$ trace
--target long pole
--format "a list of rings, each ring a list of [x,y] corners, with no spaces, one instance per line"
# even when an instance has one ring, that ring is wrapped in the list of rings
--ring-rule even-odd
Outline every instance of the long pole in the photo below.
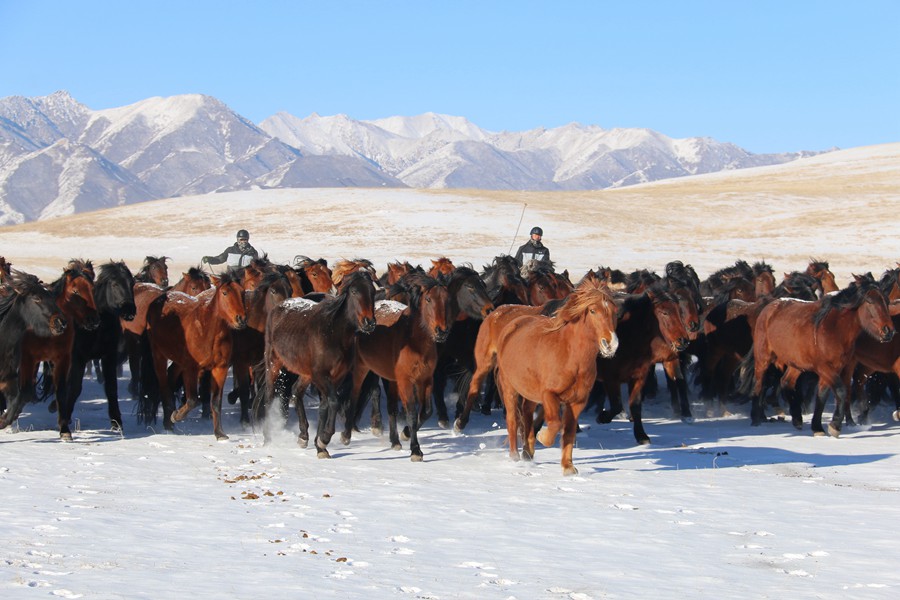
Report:
[[[527,207],[527,203],[523,203],[523,206],[519,221],[517,225],[516,231],[511,243],[508,253],[511,255],[512,249],[515,244],[519,229],[524,218],[524,214]]]

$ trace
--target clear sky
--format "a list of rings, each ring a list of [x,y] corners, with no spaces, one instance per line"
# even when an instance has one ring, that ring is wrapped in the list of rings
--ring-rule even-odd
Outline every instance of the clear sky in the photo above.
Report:
[[[509,2],[496,0],[247,1],[165,0],[0,0],[0,96],[41,96],[63,89],[93,110],[121,106],[154,96],[201,93],[216,97],[254,123],[282,110],[297,116],[345,114],[359,120],[434,112],[462,116],[488,131],[551,128],[574,122],[605,127],[647,127],[673,137],[709,136],[759,153],[840,148],[900,141],[900,0],[785,0],[719,1],[659,0]]]

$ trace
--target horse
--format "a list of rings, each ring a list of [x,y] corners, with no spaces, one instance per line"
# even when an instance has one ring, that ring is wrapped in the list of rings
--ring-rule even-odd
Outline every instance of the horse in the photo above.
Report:
[[[429,418],[434,369],[438,359],[437,344],[446,341],[452,321],[451,304],[447,285],[430,276],[421,274],[413,274],[393,285],[404,288],[409,305],[401,311],[396,310],[394,303],[387,305],[386,311],[376,310],[376,327],[369,335],[358,338],[356,358],[352,370],[352,382],[351,400],[354,414],[361,412],[366,397],[360,394],[368,373],[373,373],[386,382],[390,442],[394,450],[401,448],[397,430],[397,399],[401,401],[405,411],[409,433],[411,460],[418,463],[424,459],[417,435],[420,424]],[[373,430],[380,424],[380,402],[376,394],[373,398]],[[348,417],[345,426],[345,440],[350,438],[353,419]]]
[[[295,393],[300,432],[298,443],[305,448],[309,438],[303,395],[310,384],[314,385],[320,396],[319,417],[315,442],[318,458],[331,458],[326,447],[335,431],[335,419],[341,404],[338,394],[338,389],[350,373],[355,357],[358,333],[369,334],[375,329],[374,300],[374,283],[369,271],[365,269],[361,271],[342,272],[340,290],[336,296],[326,296],[318,303],[306,298],[296,298],[285,301],[270,311],[266,322],[264,360],[265,394],[258,394],[254,403],[254,416],[259,422],[274,400],[276,392],[276,381],[283,369],[298,376]],[[267,440],[270,433],[266,427],[264,434]]]
[[[622,409],[620,385],[627,383],[629,387],[629,406],[633,423],[634,436],[638,444],[649,444],[650,440],[645,431],[642,422],[642,392],[649,374],[656,363],[675,359],[689,344],[689,334],[681,316],[676,298],[667,290],[664,282],[657,282],[641,294],[630,294],[620,298],[621,305],[616,333],[620,342],[618,351],[611,357],[597,357],[597,378],[601,381],[611,406],[610,410],[601,410],[596,419],[598,423],[609,423]]]
[[[449,258],[445,257],[438,257],[440,258],[431,260],[432,266],[426,273],[433,278],[437,278],[442,275],[450,275],[455,270],[455,266]]]
[[[391,285],[396,284],[405,275],[416,271],[425,272],[421,267],[416,267],[407,261],[395,261],[387,264],[386,270],[378,279],[378,284],[383,288],[387,288]]]
[[[444,395],[447,381],[452,376],[456,376],[458,389],[466,389],[468,378],[474,369],[473,350],[481,323],[494,309],[494,305],[489,296],[486,288],[478,273],[468,266],[460,265],[448,276],[444,276],[439,279],[446,283],[449,295],[452,323],[446,340],[438,344],[438,362],[434,372],[434,381],[432,392],[438,416],[438,427],[449,427],[449,416]]]
[[[546,426],[536,437],[545,446],[552,446],[558,433],[562,428],[562,452],[561,465],[565,476],[578,473],[571,458],[579,413],[584,407],[595,378],[598,354],[609,358],[615,354],[619,343],[616,332],[617,308],[610,292],[601,288],[582,287],[576,290],[554,316],[524,315],[513,320],[504,328],[497,345],[496,377],[505,408],[510,458],[519,461],[518,434],[520,413],[525,437],[523,452],[526,459],[533,459],[535,434],[530,422],[535,406],[542,404],[547,421]],[[541,353],[540,360],[534,360],[534,350],[539,346]],[[564,419],[560,421],[560,407],[564,409]]]
[[[895,268],[886,270],[879,281],[879,285],[885,295],[886,299],[889,303],[900,299],[900,264]]]
[[[45,337],[62,335],[67,328],[67,323],[52,294],[36,276],[10,268],[9,276],[5,275],[0,290],[0,394],[6,401],[3,412],[0,416],[0,429],[6,428],[18,418],[25,403],[19,398],[19,372],[23,337],[28,332]]]
[[[52,378],[56,404],[66,406],[67,378],[72,360],[71,356],[77,327],[90,332],[100,326],[100,318],[93,294],[93,273],[86,268],[86,262],[72,260],[59,279],[49,285],[56,303],[69,325],[61,335],[42,336],[32,332],[26,332],[22,344],[19,378],[20,398],[24,401],[34,401],[35,383],[35,373],[41,361],[46,361],[52,365]],[[72,435],[69,427],[71,415],[58,411],[58,424],[61,440],[72,441]],[[45,375],[45,384],[49,384],[50,370]]]
[[[376,271],[371,261],[363,258],[357,258],[353,259],[343,259],[336,262],[332,271],[332,280],[335,287],[339,290],[342,286],[345,278],[351,274],[358,271],[362,271],[368,274],[372,282],[377,281]]]
[[[233,345],[231,331],[246,327],[246,312],[243,300],[243,290],[232,273],[227,272],[219,277],[211,276],[212,287],[195,297],[179,292],[169,291],[153,303],[147,313],[147,320],[149,344],[163,408],[165,429],[172,429],[174,424],[182,420],[199,404],[198,387],[201,374],[208,372],[211,377],[210,393],[213,428],[217,440],[228,439],[221,424],[221,406],[222,392],[230,364]],[[173,392],[173,384],[179,374],[183,379],[186,403],[176,410]],[[168,373],[169,359],[175,365],[171,377]]]
[[[69,419],[82,389],[85,370],[90,361],[99,359],[111,426],[114,431],[122,431],[123,423],[118,401],[118,388],[117,373],[119,362],[119,347],[122,335],[122,320],[129,321],[133,319],[136,311],[134,300],[134,277],[124,261],[111,261],[101,265],[94,281],[94,298],[100,317],[100,326],[94,330],[76,329],[65,403],[58,403],[59,419]],[[88,261],[87,266],[93,272],[93,265]]]
[[[507,255],[501,255],[494,258],[491,264],[484,266],[481,275],[491,300],[495,306],[506,304],[529,304],[529,296],[526,283],[520,273],[520,266],[514,257]]]
[[[810,258],[806,273],[814,277],[819,283],[819,288],[822,294],[826,294],[839,291],[839,287],[836,283],[835,277],[829,266],[829,262],[814,258]]]
[[[753,349],[740,367],[744,390],[752,386],[753,407],[751,413],[752,425],[758,425],[762,419],[761,393],[765,372],[771,364],[783,371],[781,382],[783,387],[793,389],[800,373],[813,372],[819,379],[812,425],[813,436],[825,435],[821,420],[827,391],[831,389],[836,399],[834,413],[827,432],[837,438],[840,434],[850,381],[855,362],[853,357],[858,338],[863,331],[880,342],[888,342],[894,337],[895,330],[884,296],[871,274],[854,275],[854,282],[836,294],[830,294],[815,302],[776,300],[764,307],[756,320],[753,331]],[[798,405],[791,403],[792,424],[799,428],[803,423]]]
[[[211,276],[199,267],[193,266],[186,271],[182,273],[182,277],[172,286],[171,290],[184,293],[190,296],[196,296],[202,292],[212,287]]]
[[[324,258],[314,259],[301,255],[294,256],[292,271],[299,277],[301,289],[299,294],[295,288],[295,297],[300,296],[312,292],[318,292],[327,293],[333,291],[334,287],[332,279],[333,274]]]
[[[168,287],[168,268],[166,262],[169,258],[165,256],[156,257],[148,255],[145,258],[141,268],[134,276],[135,282],[145,282],[154,283],[162,287]]]
[[[687,330],[689,345],[699,339],[701,328],[700,314],[703,303],[699,288],[699,279],[692,267],[679,261],[672,261],[665,266],[666,274],[662,281],[677,300],[680,317]],[[689,423],[693,420],[685,372],[690,362],[690,347],[678,354],[676,358],[662,362],[670,395],[673,411],[683,422]]]
[[[7,261],[5,257],[0,256],[0,284],[2,284],[8,280],[11,275],[12,271],[12,265]]]
[[[556,274],[552,265],[539,261],[531,261],[522,268],[522,275],[525,280],[528,294],[528,304],[539,306],[551,301],[563,298],[572,291],[571,283],[566,284],[566,279],[561,278]]]
[[[232,330],[232,355],[231,360],[234,390],[228,394],[228,403],[234,403],[232,397],[240,400],[241,414],[241,425],[248,426],[251,422],[250,414],[253,389],[251,385],[251,371],[254,366],[263,360],[265,345],[264,333],[268,313],[282,302],[293,296],[293,289],[288,279],[276,271],[266,275],[253,291],[243,291],[243,300],[246,312],[246,328]]]

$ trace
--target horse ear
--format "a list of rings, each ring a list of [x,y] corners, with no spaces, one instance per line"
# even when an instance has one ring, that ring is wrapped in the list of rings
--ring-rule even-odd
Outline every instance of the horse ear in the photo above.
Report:
[[[210,280],[213,285],[214,286],[218,286],[221,278],[215,275],[210,275]]]

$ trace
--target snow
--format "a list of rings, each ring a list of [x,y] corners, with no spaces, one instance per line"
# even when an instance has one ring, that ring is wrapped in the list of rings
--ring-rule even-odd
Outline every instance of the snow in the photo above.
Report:
[[[575,600],[642,597],[691,598],[896,598],[900,592],[900,545],[895,524],[900,521],[900,428],[885,405],[876,409],[870,425],[846,426],[840,438],[811,436],[808,414],[803,432],[780,420],[751,428],[747,405],[732,405],[733,417],[709,418],[696,400],[693,425],[672,418],[665,386],[645,406],[644,422],[653,443],[638,447],[624,415],[605,426],[595,423],[593,410],[583,415],[573,459],[579,475],[562,477],[559,447],[538,448],[533,463],[509,460],[503,413],[475,414],[462,434],[438,428],[433,416],[420,432],[424,463],[411,462],[408,447],[392,452],[387,437],[375,438],[366,426],[344,447],[336,435],[329,446],[333,460],[317,460],[314,448],[297,447],[295,415],[267,445],[260,430],[241,429],[238,407],[225,403],[223,425],[231,439],[218,443],[197,410],[168,434],[158,424],[140,427],[127,391],[128,365],[118,383],[126,425],[123,435],[110,431],[102,386],[89,376],[75,412],[75,442],[61,443],[46,404],[30,405],[14,426],[0,433],[3,542],[0,552],[0,597],[7,598],[323,598],[524,599]],[[145,254],[167,254],[172,276],[232,239],[237,217],[251,224],[252,243],[285,261],[299,253],[330,258],[366,256],[381,270],[389,260],[423,261],[443,254],[479,268],[508,245],[522,206],[508,200],[404,190],[270,190],[146,203],[91,215],[92,229],[77,218],[5,229],[0,252],[18,268],[53,275],[73,255],[101,261],[125,255],[134,272]],[[532,223],[543,225],[558,261],[578,278],[582,267],[600,264],[661,269],[665,260],[687,256],[702,268],[779,256],[775,272],[801,268],[812,238],[787,236],[793,222],[774,219],[755,252],[723,252],[720,237],[730,221],[754,221],[775,204],[797,217],[822,206],[791,202],[788,193],[743,205],[723,191],[706,211],[709,225],[677,240],[658,217],[633,234],[567,206],[565,215],[532,199],[521,236]],[[822,246],[842,286],[859,263],[878,274],[900,256],[894,237],[861,238],[866,222],[857,214],[841,236],[829,228]],[[872,190],[839,188],[831,206],[864,205]],[[672,185],[651,185],[617,198],[659,193]],[[334,223],[353,229],[342,211],[358,214],[360,226],[351,234]],[[879,192],[887,204],[896,197],[897,179]],[[290,195],[297,194],[317,211],[304,213]],[[308,412],[315,427],[317,399],[306,397]],[[242,203],[251,206],[256,222],[237,212]],[[162,220],[171,222],[163,236],[151,224]],[[665,250],[655,251],[646,240],[666,240]],[[598,238],[607,255],[594,255]],[[426,199],[432,211],[417,210]]]

